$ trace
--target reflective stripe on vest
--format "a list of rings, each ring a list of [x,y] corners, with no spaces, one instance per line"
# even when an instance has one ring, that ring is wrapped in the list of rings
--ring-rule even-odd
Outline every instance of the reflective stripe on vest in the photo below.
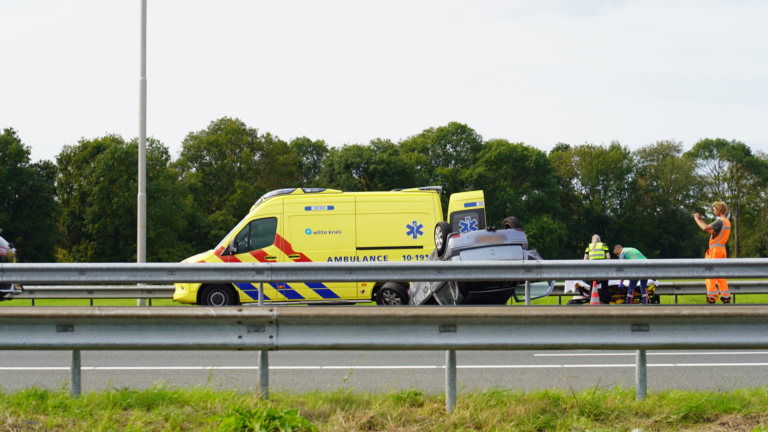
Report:
[[[592,243],[588,248],[589,252],[588,256],[590,260],[603,259],[605,259],[605,251],[603,248],[603,244],[604,243],[600,242],[595,244],[595,248],[593,250]]]
[[[730,223],[727,219],[723,217],[719,217],[723,224],[717,238],[713,239],[711,235],[710,241],[709,248],[725,248],[725,245],[729,239],[731,227]],[[724,232],[728,231],[728,234],[724,236]]]

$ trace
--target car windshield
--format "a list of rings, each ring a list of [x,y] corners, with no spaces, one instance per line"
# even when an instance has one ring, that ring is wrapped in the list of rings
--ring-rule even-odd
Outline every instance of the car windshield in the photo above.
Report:
[[[483,261],[506,260],[523,260],[523,251],[521,245],[504,245],[463,250],[459,253],[462,261]]]

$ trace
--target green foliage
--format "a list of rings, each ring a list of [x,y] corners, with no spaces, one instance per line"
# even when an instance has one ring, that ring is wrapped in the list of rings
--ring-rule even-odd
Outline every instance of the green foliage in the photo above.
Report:
[[[416,181],[416,170],[412,161],[402,155],[400,148],[389,140],[375,139],[368,145],[354,144],[335,149],[331,149],[324,160],[321,178],[323,186],[349,191],[377,191],[420,186]]]
[[[57,222],[59,214],[59,206],[55,199],[57,167],[51,161],[43,161],[36,163],[30,163],[31,148],[23,144],[14,128],[5,128],[0,136],[0,226],[3,230],[3,238],[14,244],[17,249],[19,262],[50,262],[55,260],[55,248],[61,236]]]
[[[151,138],[148,143],[148,261],[176,261],[211,248],[243,217],[260,196],[271,190],[290,187],[325,187],[351,191],[377,191],[432,185],[443,185],[442,204],[445,213],[451,194],[471,190],[484,191],[488,225],[499,226],[506,216],[517,216],[524,224],[530,248],[537,248],[545,259],[580,259],[592,235],[599,234],[605,243],[636,247],[650,258],[700,258],[706,249],[706,237],[692,220],[693,212],[705,213],[713,200],[724,200],[731,209],[733,232],[729,246],[733,256],[768,256],[768,155],[752,153],[744,142],[704,138],[685,154],[681,142],[659,141],[632,152],[620,143],[571,145],[558,142],[549,154],[527,145],[502,139],[486,140],[466,124],[455,122],[424,130],[397,143],[379,137],[367,143],[329,147],[324,141],[298,137],[288,142],[249,126],[239,119],[225,117],[212,121],[206,128],[187,135],[175,162],[164,145]],[[0,223],[5,237],[16,244],[23,261],[134,261],[136,240],[137,143],[111,134],[65,146],[55,161],[29,162],[30,148],[22,144],[14,129],[6,129],[0,137]]]
[[[321,140],[313,141],[306,137],[302,137],[293,139],[289,144],[291,149],[296,152],[298,159],[298,186],[303,187],[319,187],[321,184],[320,176],[324,159],[329,150],[325,142]]]
[[[306,418],[300,416],[298,410],[257,408],[251,410],[234,408],[230,414],[218,417],[221,421],[219,428],[220,431],[229,432],[288,432],[317,431],[317,428],[312,425]]]
[[[404,156],[410,160],[418,173],[419,186],[434,185],[443,185],[443,206],[446,211],[449,195],[471,189],[465,177],[466,171],[472,168],[478,158],[483,147],[483,139],[476,131],[464,124],[451,121],[448,125],[435,128],[429,128],[417,135],[412,136],[402,141],[400,145]]]
[[[485,195],[487,224],[500,226],[503,219],[509,216],[515,216],[522,222],[529,240],[529,248],[537,248],[547,259],[553,259],[563,256],[561,247],[566,237],[566,229],[563,223],[557,220],[562,214],[562,209],[558,201],[561,191],[558,181],[558,174],[545,152],[521,143],[511,143],[502,139],[496,139],[486,142],[475,165],[466,171],[465,177],[472,189],[483,190]]]
[[[650,239],[636,228],[638,220],[642,216],[637,210],[639,196],[634,161],[631,153],[628,148],[615,141],[608,145],[599,146],[590,144],[575,146],[560,144],[550,153],[549,157],[561,177],[561,205],[564,210],[564,222],[567,228],[567,239],[564,249],[570,254],[569,258],[580,258],[586,246],[593,234],[599,234],[604,242],[622,242],[644,250],[644,242]]]
[[[67,146],[57,158],[59,169],[58,186],[65,239],[60,256],[76,262],[127,262],[136,260],[138,149],[137,141],[126,142],[118,135],[108,135],[93,140],[81,139],[77,145]],[[147,261],[178,261],[192,254],[194,244],[183,240],[190,220],[194,220],[186,186],[178,182],[178,174],[170,166],[170,155],[167,148],[158,141],[150,138],[147,144],[147,241],[151,246],[147,253]]]

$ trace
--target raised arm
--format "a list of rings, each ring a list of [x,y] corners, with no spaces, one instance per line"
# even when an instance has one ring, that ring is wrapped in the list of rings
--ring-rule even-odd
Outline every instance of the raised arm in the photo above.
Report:
[[[710,225],[706,224],[698,213],[694,213],[694,218],[698,226],[704,231],[710,234],[712,234],[714,230],[714,228]]]

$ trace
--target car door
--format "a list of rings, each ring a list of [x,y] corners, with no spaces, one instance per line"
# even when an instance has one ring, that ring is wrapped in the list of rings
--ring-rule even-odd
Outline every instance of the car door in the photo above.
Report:
[[[277,244],[282,227],[280,223],[281,215],[259,215],[259,217],[247,222],[235,236],[234,253],[228,256],[227,262],[281,262],[281,254]],[[240,282],[233,284],[240,289],[241,293],[240,297],[242,302],[258,301],[258,283]],[[280,292],[282,284],[278,283],[268,284],[264,284],[265,301],[279,301],[285,298]]]
[[[452,226],[452,232],[465,233],[485,229],[486,225],[485,208],[484,196],[483,191],[469,191],[471,192],[456,193],[451,195],[448,208],[448,217],[447,222]]]

